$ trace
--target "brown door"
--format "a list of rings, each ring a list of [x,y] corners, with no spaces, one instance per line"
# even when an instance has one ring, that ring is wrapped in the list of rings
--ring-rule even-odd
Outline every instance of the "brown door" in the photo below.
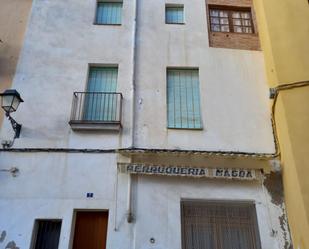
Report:
[[[75,233],[74,234],[73,249],[106,249],[107,226],[108,224],[108,211],[98,211],[88,212],[80,211],[76,213]]]

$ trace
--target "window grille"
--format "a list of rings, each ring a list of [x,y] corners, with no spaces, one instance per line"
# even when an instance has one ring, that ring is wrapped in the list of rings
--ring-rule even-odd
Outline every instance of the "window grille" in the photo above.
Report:
[[[115,25],[120,25],[122,20],[122,2],[102,2],[98,1],[97,5],[96,22],[94,23],[98,24]]]
[[[253,203],[235,202],[219,202],[197,201],[184,201],[181,203],[182,225],[182,235],[183,249],[261,249],[259,234],[258,230],[255,206]]]
[[[252,17],[250,9],[221,9],[218,7],[210,7],[209,14],[210,23],[210,27],[211,31],[216,32],[224,32],[245,33],[254,33]]]
[[[60,234],[61,226],[61,220],[37,220],[35,224],[35,231],[36,233],[34,241],[34,246],[31,248],[38,249],[43,249],[41,248],[48,249],[57,249],[58,247]]]
[[[182,6],[174,6],[170,5],[172,6],[166,6],[166,23],[169,24],[183,24],[184,22],[184,7]]]
[[[199,84],[198,69],[167,69],[167,97],[168,119],[168,128],[198,129],[202,129],[202,126],[200,110],[200,103]]]

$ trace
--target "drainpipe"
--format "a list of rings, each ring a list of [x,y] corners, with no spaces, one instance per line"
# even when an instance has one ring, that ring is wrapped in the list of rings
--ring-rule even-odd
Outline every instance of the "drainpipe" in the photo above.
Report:
[[[132,203],[132,176],[130,173],[128,176],[128,185],[127,202],[127,221],[128,223],[132,223],[133,219],[132,206],[131,201]]]
[[[137,54],[137,46],[138,24],[138,1],[140,0],[135,0],[135,11],[134,16],[135,14],[133,25],[133,32],[132,36],[133,41],[132,62],[133,69],[132,78],[132,86],[133,90],[132,97],[132,123],[131,121],[132,129],[132,135],[131,148],[134,148],[135,144],[135,127],[136,123],[135,116],[136,106],[135,102],[136,98],[135,93],[136,95],[136,78],[137,70],[136,66]],[[127,222],[130,223],[133,221],[132,204],[131,205],[132,199],[132,177],[130,173],[128,176],[128,183],[127,204]]]

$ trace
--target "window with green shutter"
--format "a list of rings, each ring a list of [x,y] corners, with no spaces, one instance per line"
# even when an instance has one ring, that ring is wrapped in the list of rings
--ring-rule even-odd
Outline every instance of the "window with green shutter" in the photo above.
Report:
[[[166,23],[169,24],[184,24],[184,6],[182,5],[166,5],[166,10],[165,15],[166,13]]]
[[[120,25],[122,20],[122,7],[123,3],[121,2],[109,2],[99,1],[97,2],[97,6],[96,19],[95,24],[115,25]]]
[[[84,100],[84,112],[83,119],[87,121],[103,121],[114,120],[115,118],[117,107],[117,99],[114,93],[116,92],[117,87],[118,67],[90,67],[89,71],[89,75],[87,89],[87,93]]]
[[[167,69],[167,108],[168,128],[191,129],[202,129],[202,123],[200,109],[199,77],[199,73],[198,69]]]

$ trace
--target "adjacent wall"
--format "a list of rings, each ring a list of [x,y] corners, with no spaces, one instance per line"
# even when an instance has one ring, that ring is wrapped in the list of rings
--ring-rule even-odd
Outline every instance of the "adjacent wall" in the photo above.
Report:
[[[294,244],[294,248],[309,248],[309,185],[306,177],[309,173],[309,135],[308,131],[309,121],[309,112],[308,108],[309,98],[309,87],[294,89],[280,92],[276,107],[276,123],[278,131],[280,145],[282,152],[282,160],[285,195],[290,226]],[[255,0],[255,4],[258,20],[262,47],[265,55],[266,70],[270,87],[274,87],[279,85],[301,81],[309,81],[309,48],[308,44],[309,36],[309,10],[308,1],[304,0],[287,0],[283,2],[278,0]]]
[[[12,83],[16,68],[20,52],[23,42],[24,35],[27,25],[28,18],[32,3],[32,0],[1,0],[0,15],[0,92],[10,87]],[[3,113],[1,110],[0,115],[0,120],[1,122],[3,117]]]

